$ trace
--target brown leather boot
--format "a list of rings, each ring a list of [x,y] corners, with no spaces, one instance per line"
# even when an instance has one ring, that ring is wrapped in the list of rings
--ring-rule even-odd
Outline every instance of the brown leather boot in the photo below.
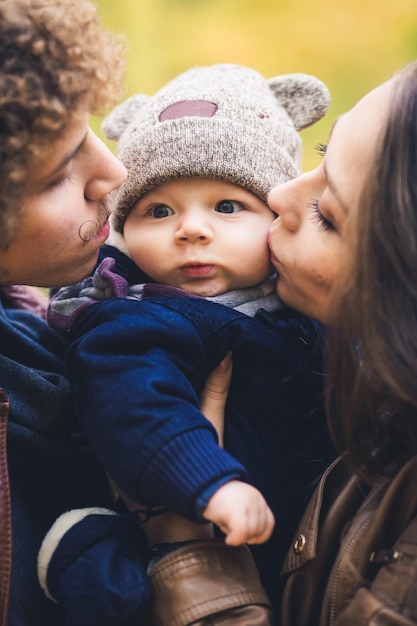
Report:
[[[273,625],[272,608],[261,583],[252,555],[246,546],[236,547],[226,546],[222,541],[200,541],[184,545],[159,560],[148,573],[153,589],[152,605],[146,622],[148,626],[226,626],[230,625],[249,626],[269,626]]]

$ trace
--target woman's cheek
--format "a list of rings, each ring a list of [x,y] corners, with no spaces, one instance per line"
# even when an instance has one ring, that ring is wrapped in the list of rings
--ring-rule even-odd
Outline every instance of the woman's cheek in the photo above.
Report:
[[[274,221],[269,230],[267,238],[268,246],[271,252],[272,252],[273,254],[276,249],[276,221],[275,223]]]

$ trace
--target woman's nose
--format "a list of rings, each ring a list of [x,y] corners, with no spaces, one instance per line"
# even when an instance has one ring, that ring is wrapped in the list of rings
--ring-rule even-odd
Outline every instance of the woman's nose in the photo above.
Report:
[[[302,205],[297,191],[299,187],[299,180],[298,178],[288,182],[278,185],[271,190],[268,196],[268,204],[273,211],[278,214],[282,225],[289,230],[294,232],[300,227],[302,216],[301,209]]]
[[[127,176],[126,168],[120,161],[102,141],[90,131],[92,135],[89,153],[89,171],[86,172],[88,178],[85,187],[85,198],[92,201],[98,201],[103,199],[112,191],[121,185]]]

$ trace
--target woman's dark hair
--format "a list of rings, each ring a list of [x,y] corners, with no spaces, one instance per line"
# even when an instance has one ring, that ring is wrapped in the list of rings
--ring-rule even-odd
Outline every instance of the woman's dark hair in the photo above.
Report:
[[[391,477],[408,459],[417,454],[417,62],[403,69],[395,78],[386,126],[377,149],[376,158],[351,225],[354,262],[352,266],[349,284],[340,296],[339,309],[340,331],[331,331],[328,344],[327,362],[329,377],[327,400],[330,427],[339,449],[347,451],[348,459],[357,473],[368,482]]]

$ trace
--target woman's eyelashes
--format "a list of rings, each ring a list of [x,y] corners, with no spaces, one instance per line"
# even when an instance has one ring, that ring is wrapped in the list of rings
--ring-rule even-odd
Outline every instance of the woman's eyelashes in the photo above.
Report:
[[[313,147],[322,159],[325,155],[327,150],[327,143],[323,143],[319,142]]]
[[[313,212],[312,219],[317,222],[320,228],[325,231],[330,230],[335,230],[334,224],[327,218],[323,215],[320,209],[319,201],[316,199],[312,199],[309,203],[309,208],[311,208]]]

